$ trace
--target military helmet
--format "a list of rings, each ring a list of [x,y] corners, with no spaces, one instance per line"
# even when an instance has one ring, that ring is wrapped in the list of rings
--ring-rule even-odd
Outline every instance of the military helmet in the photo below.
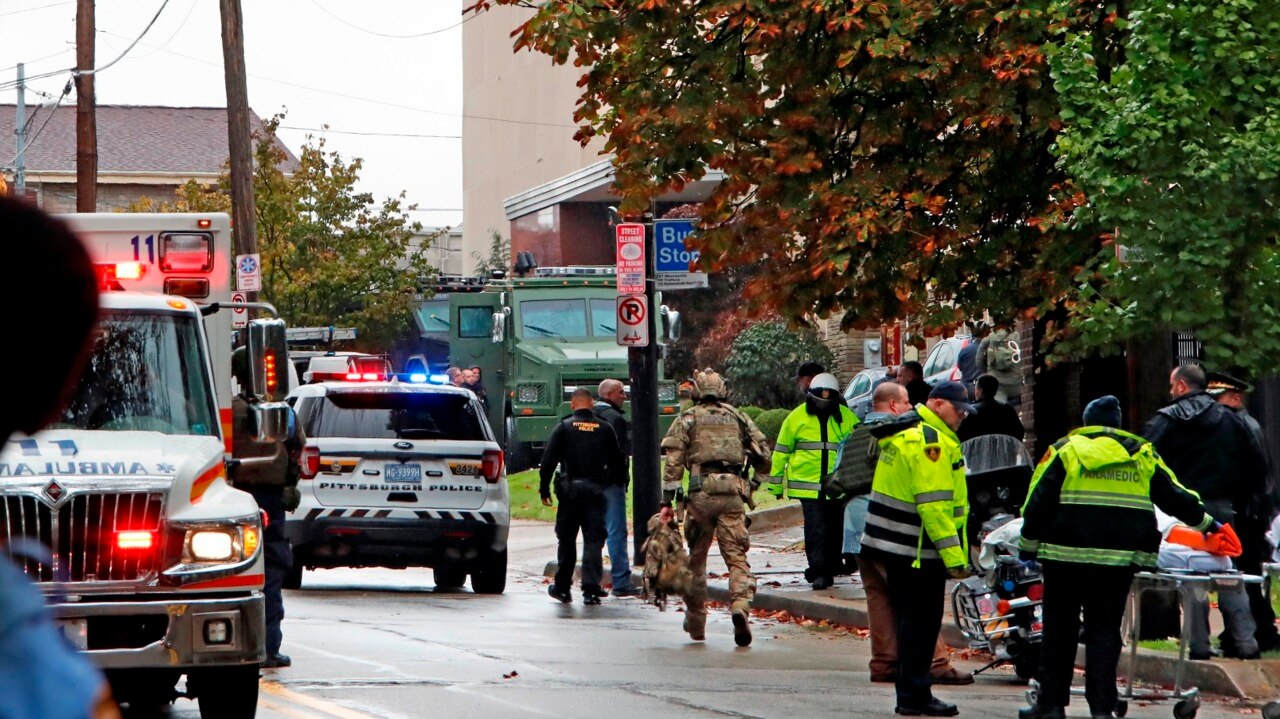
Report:
[[[713,370],[708,368],[697,374],[694,379],[694,388],[699,399],[725,399],[727,395],[727,387],[721,376]]]

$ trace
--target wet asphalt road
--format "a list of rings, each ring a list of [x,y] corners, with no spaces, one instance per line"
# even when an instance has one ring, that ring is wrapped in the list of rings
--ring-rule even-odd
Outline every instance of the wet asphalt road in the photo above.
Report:
[[[664,613],[637,600],[606,599],[602,606],[562,605],[549,598],[538,569],[552,555],[544,534],[516,529],[512,541],[512,570],[507,593],[499,597],[434,591],[430,570],[332,570],[306,573],[302,590],[286,594],[285,650],[294,658],[293,668],[264,672],[259,717],[302,719],[547,716],[592,719],[658,716],[699,717],[893,717],[893,687],[869,682],[865,668],[870,645],[865,639],[756,619],[754,644],[745,650],[734,647],[730,622],[723,610],[712,611],[706,643],[692,643],[681,630],[682,614],[673,608]],[[1009,673],[993,672],[969,687],[940,689],[937,695],[957,703],[966,717],[1014,717],[1023,703],[1023,688],[1011,683]],[[1200,717],[1241,716],[1242,707],[1222,703],[1205,705]],[[1132,708],[1129,717],[1172,717],[1167,705]],[[185,719],[199,716],[193,703],[181,699],[169,715]],[[1078,702],[1070,716],[1089,716],[1082,702]]]

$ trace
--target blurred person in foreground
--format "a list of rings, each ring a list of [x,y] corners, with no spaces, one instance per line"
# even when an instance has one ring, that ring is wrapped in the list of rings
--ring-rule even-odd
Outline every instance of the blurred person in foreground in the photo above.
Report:
[[[39,349],[40,362],[30,362],[27,352],[0,353],[0,368],[10,377],[23,376],[23,382],[11,383],[0,413],[0,443],[15,433],[34,434],[56,417],[74,381],[80,375],[98,313],[97,282],[86,250],[66,225],[28,204],[0,196],[0,238],[12,261],[25,270],[12,274],[0,290],[0,303],[10,308],[6,329],[25,346]],[[82,719],[118,719],[120,713],[100,672],[65,640],[40,594],[16,564],[0,557],[0,698],[0,719]]]

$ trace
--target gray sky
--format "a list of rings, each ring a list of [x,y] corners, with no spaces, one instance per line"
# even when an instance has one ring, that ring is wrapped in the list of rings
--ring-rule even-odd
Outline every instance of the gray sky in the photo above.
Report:
[[[243,0],[249,103],[264,118],[287,107],[285,126],[316,129],[329,124],[328,148],[365,160],[361,188],[380,198],[406,189],[409,201],[429,210],[414,215],[426,225],[454,225],[461,222],[461,58],[461,2],[451,0]],[[96,91],[99,104],[148,104],[182,106],[225,106],[218,0],[171,0],[145,38],[121,61],[98,75]],[[28,77],[74,66],[75,0],[0,0],[0,103],[16,102],[14,64],[25,61]],[[142,31],[164,0],[97,0],[97,66],[102,66],[120,54]],[[57,98],[69,74],[31,81],[30,87]],[[295,152],[304,142],[307,130],[283,130],[280,135]],[[360,135],[345,132],[451,136],[445,138]],[[50,100],[28,92],[28,105]],[[0,138],[0,150],[7,150],[12,138]],[[74,91],[66,100],[74,105]],[[420,37],[384,37],[427,34]]]

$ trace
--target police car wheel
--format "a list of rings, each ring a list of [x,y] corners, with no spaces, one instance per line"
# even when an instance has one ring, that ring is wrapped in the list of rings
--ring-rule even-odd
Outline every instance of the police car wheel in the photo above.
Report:
[[[433,568],[434,581],[436,588],[459,588],[463,586],[466,580],[466,572],[461,570],[450,567]]]
[[[255,665],[211,668],[192,671],[188,681],[189,690],[194,682],[201,719],[253,719],[256,715],[259,681],[259,667]]]
[[[480,568],[471,574],[471,585],[474,592],[478,594],[502,594],[505,590],[507,567],[507,554],[506,549],[495,555]]]
[[[1280,702],[1270,702],[1262,707],[1261,714],[1264,719],[1280,719]]]

